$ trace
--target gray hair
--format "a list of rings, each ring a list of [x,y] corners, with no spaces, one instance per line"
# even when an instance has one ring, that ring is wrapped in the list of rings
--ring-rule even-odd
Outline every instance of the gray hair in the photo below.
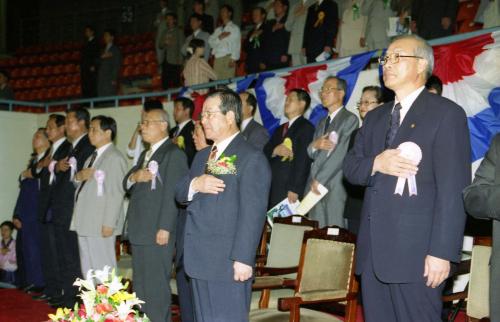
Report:
[[[234,113],[235,119],[236,124],[238,128],[240,127],[242,115],[242,103],[239,95],[235,92],[229,89],[225,88],[215,90],[207,95],[206,99],[213,97],[219,97],[221,103],[219,107],[220,110],[224,115],[231,111]]]
[[[434,68],[434,59],[433,50],[431,46],[427,42],[427,41],[416,35],[412,34],[410,35],[403,35],[395,37],[391,43],[392,43],[398,40],[406,40],[406,39],[415,41],[417,43],[417,47],[414,50],[414,55],[423,58],[427,63],[425,75],[426,80],[431,76]]]
[[[160,120],[166,122],[167,124],[167,134],[170,128],[168,120],[168,116],[167,112],[163,109],[154,109],[146,112],[149,113],[156,113],[160,116]]]
[[[325,83],[325,82],[333,79],[337,80],[337,89],[340,90],[344,91],[344,93],[347,93],[347,82],[343,79],[333,75],[331,76],[326,77],[323,83]]]

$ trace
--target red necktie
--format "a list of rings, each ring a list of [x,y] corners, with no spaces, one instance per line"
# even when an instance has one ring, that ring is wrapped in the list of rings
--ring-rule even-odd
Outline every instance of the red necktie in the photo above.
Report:
[[[288,122],[284,124],[282,132],[282,136],[283,138],[286,137],[288,130],[289,126],[289,122]]]

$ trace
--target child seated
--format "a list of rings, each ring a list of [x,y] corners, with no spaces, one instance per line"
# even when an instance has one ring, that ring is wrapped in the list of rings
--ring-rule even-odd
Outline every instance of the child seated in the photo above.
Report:
[[[17,269],[16,250],[15,241],[12,237],[14,226],[11,221],[4,221],[0,226],[1,235],[0,254],[0,283],[2,287],[8,287],[9,285],[13,286],[15,283],[15,273]]]

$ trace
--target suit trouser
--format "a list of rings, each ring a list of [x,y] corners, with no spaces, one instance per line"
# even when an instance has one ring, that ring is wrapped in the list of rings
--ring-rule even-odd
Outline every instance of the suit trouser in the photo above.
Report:
[[[182,322],[195,322],[194,314],[193,297],[192,292],[191,279],[187,275],[184,269],[184,266],[181,258],[178,263],[178,265],[176,268],[176,279],[180,310],[182,319]]]
[[[58,260],[61,272],[63,293],[63,304],[69,307],[73,307],[76,300],[77,291],[77,287],[72,286],[76,279],[82,277],[80,262],[78,243],[76,232],[69,230],[69,222],[62,222],[60,223],[55,223],[56,240],[58,247]]]
[[[45,281],[45,288],[43,293],[51,297],[57,297],[61,295],[62,285],[60,277],[61,277],[59,263],[57,257],[57,252],[55,236],[55,228],[53,223],[41,223],[41,260],[43,277]]]
[[[191,283],[193,290],[193,297],[195,310],[196,322],[247,322],[249,319],[249,313],[251,298],[252,279],[246,282],[222,281],[209,281],[192,278]]]
[[[142,310],[149,318],[153,322],[160,322],[171,321],[171,293],[170,284],[174,245],[169,243],[167,246],[160,246],[156,244],[150,245],[140,245],[132,244],[133,287],[139,299],[145,302],[142,306]],[[174,236],[170,236],[170,240],[174,240]]]
[[[361,286],[365,321],[368,322],[437,322],[441,321],[442,303],[441,297],[444,283],[434,289],[426,286],[424,277],[419,282],[401,283],[384,283],[377,278],[373,268],[373,263],[370,256],[370,262],[367,261],[363,272],[361,276]]]
[[[96,270],[102,270],[106,266],[113,268],[117,268],[115,246],[116,236],[105,237],[83,236],[78,236],[78,243],[80,255],[81,272],[85,277],[89,269]]]
[[[305,65],[307,62],[307,60],[305,56],[300,53],[292,53],[291,56],[292,66],[296,67],[297,66]]]
[[[231,56],[227,55],[219,58],[215,58],[214,61],[214,70],[219,80],[225,79],[232,78],[235,76],[235,71],[236,67],[229,67],[229,64],[231,60]]]

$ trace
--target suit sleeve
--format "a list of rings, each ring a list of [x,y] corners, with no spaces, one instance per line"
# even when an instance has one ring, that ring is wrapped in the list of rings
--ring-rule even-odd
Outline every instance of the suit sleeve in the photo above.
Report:
[[[374,179],[379,174],[372,175],[373,165],[376,155],[369,155],[365,154],[365,145],[369,143],[365,142],[370,138],[371,134],[370,125],[370,115],[368,114],[363,125],[359,130],[354,142],[354,146],[347,154],[343,163],[343,169],[344,175],[349,182],[354,185],[367,186],[371,185]]]
[[[451,106],[443,117],[435,137],[432,159],[434,172],[434,181],[436,185],[436,192],[432,228],[429,246],[429,255],[455,262],[459,262],[466,217],[462,197],[462,192],[465,187],[470,184],[471,171],[470,166],[470,147],[469,132],[465,112],[458,106]]]
[[[186,155],[179,149],[175,148],[171,152],[168,160],[165,165],[165,170],[161,173],[163,182],[162,186],[163,190],[163,196],[160,214],[157,225],[158,229],[162,229],[171,232],[175,231],[178,212],[177,205],[175,201],[175,188],[177,183],[188,173],[188,169]]]
[[[130,176],[135,172],[140,169],[141,166],[144,160],[146,151],[143,151],[140,156],[138,161],[136,165],[131,168],[128,173],[127,172],[125,176],[123,179],[122,186],[123,184],[123,189],[126,193],[130,194],[132,192],[134,185],[133,185],[130,187],[128,187],[128,181]]]
[[[122,56],[120,50],[117,48],[115,48],[113,55],[114,55],[113,60],[113,70],[111,74],[113,76],[113,80],[116,81],[118,81],[120,68],[121,66],[122,60]]]
[[[448,17],[453,21],[451,22],[456,21],[458,8],[458,0],[447,0],[446,3],[447,3],[446,10],[443,17]]]
[[[256,140],[255,138],[256,146],[257,148],[262,151],[269,140],[269,136],[267,130],[264,128],[259,128],[259,130],[255,132]]]
[[[500,220],[500,184],[495,184],[495,173],[498,166],[499,158],[500,135],[497,135],[492,142],[490,149],[476,172],[474,182],[464,190],[464,198],[466,211],[474,217],[482,219],[492,218],[493,219]]]
[[[122,208],[124,196],[124,190],[122,184],[122,179],[126,172],[127,163],[124,157],[120,155],[114,155],[111,159],[110,165],[107,169],[106,179],[104,188],[106,199],[106,207],[103,220],[103,225],[108,227],[115,228],[119,218],[122,214]]]
[[[247,165],[242,171],[241,178],[239,183],[240,191],[239,201],[240,209],[238,213],[238,218],[237,229],[231,251],[230,257],[233,261],[237,261],[252,266],[255,264],[255,257],[257,248],[265,221],[271,180],[271,171],[265,157],[260,153],[255,153],[248,161]]]
[[[293,143],[293,149],[294,157],[292,161],[292,171],[291,171],[294,175],[290,177],[287,183],[287,190],[295,193],[300,196],[303,192],[309,175],[310,170],[311,160],[308,155],[307,150],[308,146],[312,140],[314,135],[314,129],[311,125],[311,127],[304,127],[298,137],[297,141]]]
[[[344,121],[349,123],[346,125],[345,130],[339,137],[339,141],[332,154],[326,161],[319,171],[315,179],[319,181],[322,185],[328,184],[342,169],[342,164],[348,150],[352,132],[356,129],[358,125],[358,121],[356,117],[352,116]]]
[[[329,12],[327,16],[325,19],[325,37],[324,42],[326,47],[327,46],[334,47],[335,38],[337,34],[338,26],[338,21],[339,17],[338,12],[338,7],[336,2],[332,1],[329,7]]]

